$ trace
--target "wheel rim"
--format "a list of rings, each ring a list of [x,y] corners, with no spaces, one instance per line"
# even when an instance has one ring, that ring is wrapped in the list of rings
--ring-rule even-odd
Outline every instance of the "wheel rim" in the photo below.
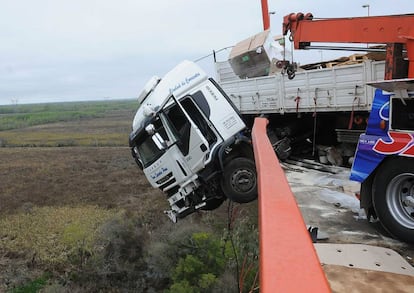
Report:
[[[391,214],[396,221],[401,225],[409,229],[414,229],[414,173],[403,173],[393,178],[390,182],[387,188],[386,195],[386,201],[389,208]]]
[[[256,183],[256,178],[255,173],[251,171],[246,169],[242,169],[235,172],[234,172],[232,177],[231,178],[231,184],[234,190],[240,193],[246,193],[253,189],[255,187]]]

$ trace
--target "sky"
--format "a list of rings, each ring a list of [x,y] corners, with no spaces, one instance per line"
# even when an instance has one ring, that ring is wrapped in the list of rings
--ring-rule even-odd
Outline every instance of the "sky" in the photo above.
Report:
[[[155,1],[129,0],[0,0],[0,105],[43,102],[99,100],[106,99],[135,98],[152,75],[162,76],[183,60],[197,60],[223,48],[229,47],[263,30],[260,0],[161,0]],[[361,5],[368,4],[370,15],[381,15],[414,13],[414,2],[410,0],[354,0],[348,1],[326,0],[268,0],[269,11],[275,13],[270,15],[272,35],[281,35],[283,16],[293,12],[311,12],[317,18],[365,16],[369,11]],[[294,51],[294,57],[302,64],[319,61],[322,57],[326,59],[338,53],[314,51]],[[214,77],[213,57],[207,57],[197,63]],[[226,60],[231,50],[227,49],[218,54],[219,60]]]

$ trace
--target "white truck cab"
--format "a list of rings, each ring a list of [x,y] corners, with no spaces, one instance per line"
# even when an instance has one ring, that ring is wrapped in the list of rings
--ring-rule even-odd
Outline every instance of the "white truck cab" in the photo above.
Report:
[[[153,77],[145,86],[138,98],[140,105],[134,118],[129,143],[135,160],[152,186],[161,189],[167,196],[171,209],[165,213],[175,222],[199,209],[209,210],[217,208],[227,198],[239,202],[248,202],[257,198],[256,173],[252,147],[246,126],[234,105],[213,79],[209,78],[197,65],[189,61],[184,61],[168,73],[163,78]]]

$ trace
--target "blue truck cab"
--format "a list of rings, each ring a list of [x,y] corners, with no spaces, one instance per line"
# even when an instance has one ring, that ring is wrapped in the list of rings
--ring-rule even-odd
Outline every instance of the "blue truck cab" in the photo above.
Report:
[[[375,219],[379,220],[384,229],[397,239],[414,244],[414,79],[401,79],[369,83],[377,88],[374,98],[372,108],[367,124],[366,132],[360,136],[351,172],[350,179],[361,183],[360,197],[361,207],[365,209],[368,219]]]

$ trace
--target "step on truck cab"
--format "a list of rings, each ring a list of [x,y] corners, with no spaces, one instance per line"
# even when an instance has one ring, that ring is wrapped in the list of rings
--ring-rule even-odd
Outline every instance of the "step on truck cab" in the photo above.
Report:
[[[139,106],[134,118],[129,143],[133,157],[151,185],[162,190],[167,196],[171,208],[166,213],[173,222],[198,210],[211,210],[220,206],[226,198],[243,204],[257,198],[256,173],[252,146],[248,130],[237,110],[230,100],[213,79],[209,78],[194,62],[184,61],[169,72],[162,79],[155,76],[148,81],[138,98]]]

